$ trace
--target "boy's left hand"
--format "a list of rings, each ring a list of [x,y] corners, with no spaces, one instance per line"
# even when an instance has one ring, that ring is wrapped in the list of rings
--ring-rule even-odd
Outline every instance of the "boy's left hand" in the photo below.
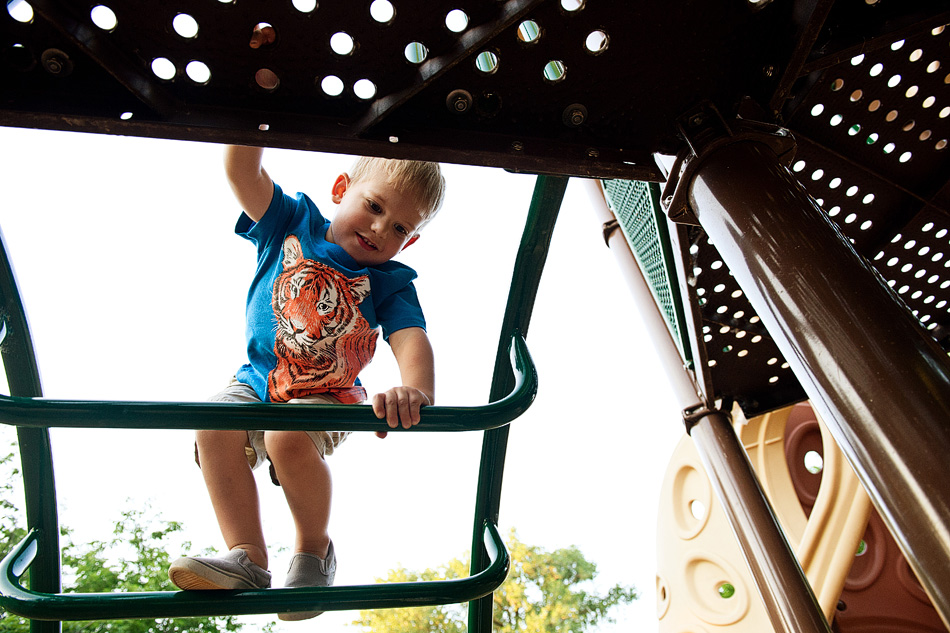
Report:
[[[374,394],[372,407],[377,418],[386,420],[387,424],[390,428],[397,428],[401,424],[403,428],[408,429],[418,424],[421,418],[420,413],[421,407],[430,404],[430,399],[425,393],[418,389],[406,386],[399,386],[382,393]],[[384,437],[386,432],[377,432],[377,436]]]

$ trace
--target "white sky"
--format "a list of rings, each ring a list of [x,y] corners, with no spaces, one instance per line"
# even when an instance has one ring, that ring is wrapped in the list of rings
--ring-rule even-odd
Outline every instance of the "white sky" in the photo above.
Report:
[[[243,320],[245,295],[255,264],[253,245],[232,233],[239,210],[225,182],[217,145],[1,128],[0,222],[26,302],[46,396],[55,398],[202,401],[219,391],[244,359]],[[618,624],[600,626],[602,632],[655,630],[655,529],[659,489],[668,458],[683,432],[678,408],[580,183],[573,180],[566,194],[527,339],[540,375],[540,393],[531,410],[511,425],[499,528],[517,527],[521,540],[550,550],[576,544],[599,568],[599,591],[619,582],[637,585],[642,599],[614,613]],[[337,584],[369,583],[399,563],[415,570],[439,565],[469,549],[482,434],[393,433],[386,440],[355,433],[330,459],[335,485],[331,532],[339,557]],[[400,260],[419,270],[418,287],[436,352],[438,405],[484,405],[513,265],[535,178],[491,169],[445,165],[449,194],[442,212]],[[74,529],[75,540],[108,539],[122,509],[150,503],[165,519],[183,522],[196,551],[207,546],[223,547],[193,455],[191,431],[52,430],[61,522]],[[286,192],[306,191],[329,216],[329,190],[335,176],[351,165],[351,157],[268,149],[264,165]],[[284,579],[292,530],[283,495],[258,471],[275,587]],[[362,380],[371,394],[396,384],[398,374],[388,346],[382,345]],[[319,617],[321,632],[351,632],[355,612],[329,612]],[[271,616],[247,617],[250,632]],[[277,631],[299,630],[281,622]]]

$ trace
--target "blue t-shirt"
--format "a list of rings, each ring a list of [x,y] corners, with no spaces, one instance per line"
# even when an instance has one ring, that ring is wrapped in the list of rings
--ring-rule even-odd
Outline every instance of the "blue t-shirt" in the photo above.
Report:
[[[236,379],[253,387],[263,401],[281,402],[318,393],[327,393],[346,403],[362,402],[366,397],[357,375],[372,360],[379,326],[386,340],[392,332],[408,327],[426,327],[423,315],[412,281],[416,276],[414,269],[392,260],[371,268],[359,265],[341,247],[325,240],[330,223],[306,194],[287,196],[276,183],[272,202],[257,224],[242,212],[234,231],[257,245],[257,268],[247,297],[247,338],[248,362],[238,370]]]

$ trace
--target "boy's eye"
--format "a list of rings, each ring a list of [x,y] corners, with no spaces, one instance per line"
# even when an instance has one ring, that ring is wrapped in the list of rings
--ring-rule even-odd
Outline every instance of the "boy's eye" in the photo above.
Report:
[[[372,200],[367,202],[371,210],[375,213],[379,213],[381,212],[381,208],[379,204]]]
[[[408,231],[404,226],[400,225],[395,225],[395,230],[401,235],[408,235]]]

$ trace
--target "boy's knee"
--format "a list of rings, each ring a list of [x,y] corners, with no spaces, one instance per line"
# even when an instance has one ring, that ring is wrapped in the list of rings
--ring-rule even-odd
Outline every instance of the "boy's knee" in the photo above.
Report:
[[[197,447],[200,452],[219,451],[217,450],[228,451],[242,450],[248,441],[246,432],[238,430],[211,430],[205,429],[196,431],[195,439]]]
[[[265,447],[270,458],[276,462],[295,462],[320,458],[318,451],[306,433],[302,431],[266,431],[264,437]]]

